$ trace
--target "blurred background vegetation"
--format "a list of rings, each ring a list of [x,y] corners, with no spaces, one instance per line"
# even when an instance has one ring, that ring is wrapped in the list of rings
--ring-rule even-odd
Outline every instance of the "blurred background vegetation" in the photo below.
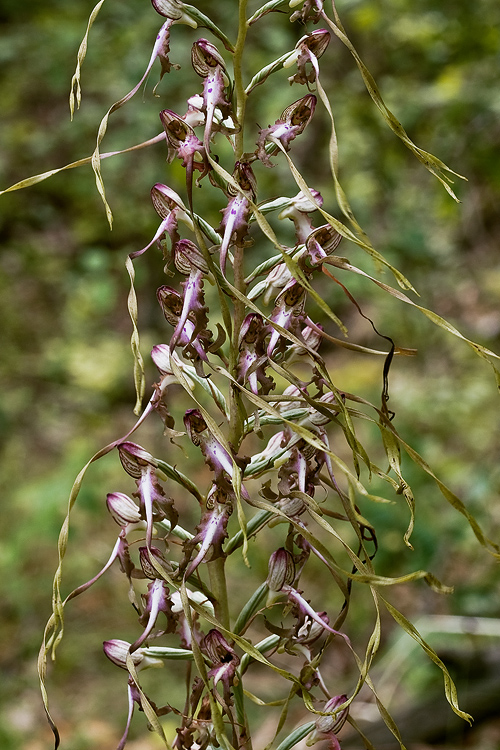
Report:
[[[167,175],[164,146],[106,161],[102,168],[116,222],[109,233],[90,167],[60,174],[28,190],[0,197],[1,398],[0,405],[2,522],[0,556],[1,636],[0,743],[4,749],[42,750],[52,743],[37,690],[35,664],[43,627],[50,612],[51,581],[56,562],[56,542],[70,488],[79,469],[98,448],[125,432],[132,423],[133,391],[124,257],[148,242],[158,222],[148,198],[150,186],[162,180],[181,190],[181,167],[174,165],[175,185]],[[389,131],[374,108],[348,51],[334,39],[322,61],[323,85],[331,91],[339,139],[341,180],[359,219],[377,248],[412,280],[424,305],[449,319],[468,337],[500,352],[499,198],[500,89],[498,82],[500,7],[496,0],[420,0],[339,0],[338,9],[348,32],[379,85],[386,100],[414,140],[468,179],[455,185],[462,204],[457,205]],[[83,73],[83,107],[70,124],[66,97],[91,3],[33,0],[28,11],[16,0],[1,3],[0,88],[0,187],[91,154],[97,125],[107,108],[135,85],[145,69],[160,20],[147,2],[108,0],[93,30]],[[500,525],[497,396],[492,372],[468,347],[360,279],[348,279],[348,286],[379,329],[402,346],[419,349],[417,357],[397,359],[391,371],[391,402],[399,432],[462,498],[494,539]],[[413,553],[401,542],[408,518],[404,504],[362,508],[380,531],[379,570],[389,573],[425,567],[456,590],[452,597],[437,596],[422,585],[395,588],[388,597],[410,617],[426,613],[500,618],[497,567],[475,541],[464,520],[448,507],[430,478],[408,463],[405,469],[418,501]],[[59,651],[59,666],[49,677],[55,715],[71,750],[115,748],[126,710],[123,676],[102,657],[101,641],[110,637],[132,637],[134,627],[120,574],[115,571],[67,611],[69,636]],[[104,511],[105,492],[124,488],[117,457],[107,457],[90,471],[74,516],[66,574],[67,591],[93,575],[102,566],[116,532]],[[160,108],[182,109],[193,81],[186,53],[195,33],[181,26],[173,36],[171,59],[183,66],[162,81],[155,99],[156,67],[144,92],[113,117],[103,151],[126,147],[158,134]],[[443,640],[451,659],[466,652],[469,667],[457,660],[456,672],[466,709],[469,688],[488,684],[486,674],[469,666],[498,661],[498,640],[449,636]],[[327,358],[338,386],[376,401],[380,390],[380,362],[332,349]],[[161,261],[153,252],[137,263],[143,352],[165,339],[153,293],[161,278]],[[284,17],[271,16],[252,29],[248,76],[293,46],[297,33]],[[452,724],[433,737],[416,736],[411,747],[478,747],[493,750],[500,748],[500,726],[491,719],[468,733]],[[440,676],[416,654],[413,670],[397,689],[402,711],[414,708],[440,686]],[[290,93],[285,72],[255,92],[255,121],[264,127],[301,93]],[[334,206],[327,164],[313,158],[327,138],[327,123],[319,112],[311,125],[318,149],[297,155],[308,180]],[[333,304],[355,340],[374,344],[368,328],[345,297]],[[234,35],[233,3],[202,2],[199,6]],[[266,182],[260,200],[280,194],[287,170],[280,166],[258,177]],[[156,740],[139,740],[144,724],[140,721],[132,730],[131,750],[158,747]],[[357,250],[341,247],[369,273],[379,272]],[[365,636],[363,602],[349,627]],[[144,432],[151,445],[162,445],[153,425]],[[206,209],[215,226],[221,221],[217,211]],[[391,648],[389,622],[384,648]],[[148,383],[157,376],[148,363]]]

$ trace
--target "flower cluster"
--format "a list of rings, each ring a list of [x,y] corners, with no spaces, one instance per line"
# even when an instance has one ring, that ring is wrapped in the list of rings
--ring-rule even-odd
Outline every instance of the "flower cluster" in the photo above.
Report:
[[[375,531],[360,511],[359,497],[373,497],[361,481],[361,463],[413,503],[411,492],[401,473],[397,436],[387,412],[387,372],[396,347],[386,352],[382,408],[373,407],[393,474],[373,465],[355,432],[356,405],[368,403],[336,388],[321,349],[325,340],[341,344],[327,329],[339,320],[315,288],[329,276],[361,312],[347,288],[328,269],[328,265],[361,273],[336,253],[343,236],[367,248],[367,238],[357,236],[327,211],[326,197],[299,174],[293,159],[324,95],[319,78],[319,60],[329,48],[331,32],[323,27],[301,35],[294,48],[256,74],[245,88],[241,64],[246,32],[284,3],[273,0],[241,23],[235,46],[202,12],[180,0],[153,0],[153,8],[165,18],[148,70],[158,56],[162,75],[179,68],[168,60],[170,35],[180,23],[214,34],[214,43],[201,36],[191,45],[192,88],[178,112],[165,107],[160,113],[166,160],[179,160],[185,174],[184,198],[168,184],[154,184],[150,200],[161,220],[152,242],[129,256],[129,264],[152,246],[162,253],[169,284],[160,284],[156,293],[165,338],[150,353],[159,373],[148,406],[136,426],[156,414],[164,425],[165,456],[161,459],[130,439],[134,429],[107,448],[117,452],[129,484],[107,494],[106,507],[121,531],[103,570],[70,594],[57,611],[96,582],[117,561],[127,579],[138,628],[133,644],[114,637],[103,644],[107,658],[127,673],[129,713],[119,750],[125,746],[135,706],[146,714],[151,728],[165,739],[160,717],[169,712],[178,718],[176,737],[166,743],[180,750],[251,748],[252,728],[244,697],[266,703],[243,688],[245,676],[267,668],[288,682],[279,703],[285,708],[277,724],[279,734],[299,697],[310,721],[288,736],[339,750],[338,734],[361,687],[376,648],[372,640],[363,659],[356,654],[344,628],[354,581],[370,584],[378,609],[380,598],[374,587],[391,581],[377,576],[372,563],[377,547]],[[245,120],[245,102],[273,73],[294,68],[289,85],[307,87],[307,93],[293,100],[268,127],[253,126]],[[185,660],[187,695],[178,705],[157,706],[141,689],[140,671]],[[241,547],[247,565],[255,551],[268,559],[268,575],[251,594],[227,564]],[[277,198],[257,195],[257,176],[280,162],[289,166],[295,187]],[[313,25],[321,21],[341,33],[325,13],[321,0],[291,0],[291,20]],[[218,227],[198,216],[195,186],[203,183],[223,216]],[[348,687],[321,668],[329,654],[342,651],[353,666]],[[199,455],[187,473],[166,460],[181,446]],[[304,594],[308,570],[323,570],[322,583]],[[231,144],[232,158],[221,157],[220,142]],[[136,327],[135,295],[131,294],[130,314]],[[349,526],[351,543],[342,538],[342,525]],[[333,182],[338,186],[335,159],[331,158]],[[375,353],[349,341],[348,348]],[[248,269],[254,256],[262,261]],[[421,570],[405,580],[424,576]],[[252,544],[257,534],[263,545]]]

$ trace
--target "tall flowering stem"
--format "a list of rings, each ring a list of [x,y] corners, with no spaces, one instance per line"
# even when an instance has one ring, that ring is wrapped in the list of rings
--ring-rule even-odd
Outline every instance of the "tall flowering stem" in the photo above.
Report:
[[[154,146],[186,173],[176,189],[157,180],[150,196],[161,223],[151,242],[125,259],[132,284],[129,300],[138,401],[144,388],[134,264],[146,252],[161,252],[167,276],[156,283],[157,323],[164,326],[164,338],[150,354],[158,372],[147,407],[129,431],[95,454],[76,479],[59,542],[59,564],[54,582],[53,613],[47,625],[38,663],[45,709],[58,746],[59,734],[49,712],[46,687],[47,658],[62,638],[65,606],[99,582],[115,563],[125,575],[137,632],[132,644],[111,633],[103,652],[125,674],[124,697],[128,704],[127,722],[117,748],[125,747],[136,706],[167,747],[180,750],[245,749],[262,746],[261,721],[250,705],[281,707],[268,748],[290,748],[303,739],[339,750],[346,721],[355,729],[355,701],[364,684],[372,690],[386,724],[403,749],[403,739],[368,674],[380,643],[381,611],[383,606],[441,669],[451,709],[467,721],[446,666],[403,615],[380,593],[389,586],[423,580],[436,591],[449,591],[429,571],[419,570],[392,577],[377,574],[377,532],[370,520],[370,502],[405,499],[409,510],[408,530],[401,541],[411,547],[415,500],[402,468],[402,451],[435,480],[444,497],[465,517],[481,545],[498,558],[500,548],[488,538],[462,502],[399,435],[388,407],[390,366],[395,356],[412,353],[378,330],[348,288],[351,273],[424,314],[442,328],[466,342],[496,370],[497,355],[467,339],[443,319],[347,259],[354,244],[391,270],[401,287],[412,290],[410,282],[375,249],[357,221],[340,182],[333,109],[320,80],[320,67],[336,54],[335,37],[349,49],[375,103],[392,130],[452,194],[449,167],[414,144],[382,100],[380,92],[343,28],[334,4],[330,15],[320,0],[270,0],[248,17],[247,0],[238,0],[236,42],[199,9],[180,0],[153,0],[152,7],[164,20],[144,76],[103,118],[91,162],[109,218],[110,214],[100,170],[100,148],[111,114],[130,101],[158,58],[161,78],[175,75],[180,65],[169,62],[170,36],[198,35],[180,62],[193,73],[182,102],[166,96],[160,112],[162,133],[130,149]],[[70,515],[89,464],[112,452],[124,469],[123,486],[103,489],[103,508],[120,527],[117,541],[98,573],[63,599],[61,589]],[[333,347],[344,347],[356,357],[379,357],[380,405],[335,385]],[[293,44],[246,81],[244,72],[253,65],[247,34],[254,25],[290,23]],[[160,707],[141,688],[142,670],[165,665],[178,679],[179,664],[184,665],[185,697],[176,692]],[[369,348],[334,333],[345,328],[333,308],[344,293],[381,342]],[[349,636],[351,597],[366,594],[373,603],[373,630],[364,647]],[[266,97],[272,111],[276,86],[294,88],[285,109],[273,111],[270,124],[261,128],[247,117],[248,97]],[[360,419],[377,425],[389,468],[385,471],[371,460],[372,446],[363,446],[356,429]],[[306,153],[331,166],[328,184],[311,185],[297,165]],[[331,136],[323,159],[308,127],[322,107],[331,125]],[[223,218],[217,227],[199,214],[196,185],[204,189]],[[149,449],[132,441],[143,422],[157,417],[157,444]],[[288,170],[280,196],[270,195],[265,171],[279,164]],[[253,692],[268,672],[283,685],[271,702]],[[369,481],[374,474],[386,482],[387,496],[375,496]],[[186,470],[179,448],[194,448],[198,456]],[[178,722],[174,736],[168,736],[161,719],[167,713]],[[332,283],[327,302],[315,288],[327,279]],[[340,653],[345,670],[328,668]],[[72,90],[78,91],[82,52]],[[39,175],[11,189],[40,181]]]

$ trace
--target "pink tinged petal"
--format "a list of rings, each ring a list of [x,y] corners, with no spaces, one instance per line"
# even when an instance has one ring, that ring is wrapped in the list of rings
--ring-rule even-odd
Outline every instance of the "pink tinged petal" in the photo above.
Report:
[[[186,208],[183,203],[181,198],[176,192],[166,185],[160,183],[156,183],[151,190],[151,199],[154,207],[161,219],[166,219],[175,208],[179,208],[186,213]]]
[[[162,237],[168,229],[171,223],[172,219],[169,217],[162,221],[152,240],[144,247],[140,250],[130,253],[129,256],[132,260],[142,255]]]
[[[172,383],[177,383],[177,379],[173,372],[170,361],[170,357],[175,355],[171,353],[169,346],[162,344],[154,346],[151,352],[151,357],[154,363],[163,377],[172,377]],[[167,383],[168,386],[171,383]]]
[[[187,25],[193,28],[197,28],[197,23],[184,9],[184,3],[180,0],[152,0],[152,4],[157,13],[168,18],[173,22]]]
[[[342,727],[347,719],[349,711],[349,706],[342,709],[336,714],[336,709],[347,701],[347,695],[339,695],[330,699],[323,708],[323,712],[332,712],[334,716],[319,716],[316,721],[314,731],[305,744],[309,747],[321,740],[329,740],[326,746],[328,750],[342,750],[336,734]]]
[[[130,654],[130,650],[131,644],[126,641],[118,639],[114,639],[103,642],[103,649],[106,656],[117,666],[127,671],[127,657],[130,655],[133,663],[137,671],[149,668],[163,667],[163,663],[161,660],[145,655],[143,649],[139,649],[132,654]]]
[[[140,80],[133,89],[129,92],[118,102],[112,107],[111,111],[113,111],[124,104],[131,99],[140,88],[143,83],[146,79],[156,59],[164,48],[165,43],[168,38],[170,31],[170,27],[172,24],[172,20],[168,19],[162,26],[157,36],[153,49],[149,63],[143,75]]]

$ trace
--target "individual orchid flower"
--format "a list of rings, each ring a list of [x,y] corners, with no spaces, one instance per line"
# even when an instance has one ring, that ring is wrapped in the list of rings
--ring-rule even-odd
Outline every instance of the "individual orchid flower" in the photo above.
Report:
[[[179,323],[184,310],[184,297],[173,288],[163,285],[157,291],[157,297],[165,318],[174,328],[174,333],[170,345],[171,352],[175,346],[182,347],[184,355],[190,357],[195,362],[201,360],[208,361],[204,345],[208,348],[211,341],[211,334],[206,327],[208,320],[206,312],[206,308],[203,304],[203,292],[194,300],[192,309],[188,309],[184,325],[180,328]]]
[[[349,640],[346,635],[330,627],[326,613],[320,613],[315,611],[310,603],[306,601],[298,589],[294,588],[292,584],[296,576],[295,562],[292,554],[284,548],[280,548],[271,555],[269,562],[269,573],[266,581],[269,591],[267,603],[268,606],[284,596],[292,606],[296,616],[300,623],[304,623],[306,616],[333,635],[340,636],[349,644]]]
[[[205,636],[201,645],[201,649],[212,663],[212,667],[206,677],[213,678],[214,689],[220,681],[223,686],[223,694],[225,707],[232,705],[231,689],[234,685],[237,674],[236,670],[240,662],[238,655],[219,630],[212,629]],[[220,702],[220,697],[215,689],[214,695]]]
[[[131,442],[122,442],[117,446],[121,462],[126,472],[136,480],[141,504],[141,510],[145,515],[147,527],[146,532],[147,547],[151,547],[153,528],[153,522],[155,514],[162,519],[167,519],[173,528],[177,524],[178,514],[174,507],[173,500],[166,496],[156,476],[157,465],[154,457],[138,445]]]
[[[203,143],[208,153],[210,145],[210,140],[214,127],[214,116],[217,108],[221,111],[223,119],[228,118],[232,112],[231,104],[226,96],[225,89],[229,83],[224,60],[216,47],[206,39],[200,38],[192,46],[191,55],[192,65],[196,73],[204,79],[203,90],[203,110],[206,116],[205,121],[205,127]]]
[[[199,644],[203,636],[199,624],[199,616],[195,609],[190,606],[190,622],[188,622],[182,601],[181,595],[179,591],[174,591],[171,596],[172,612],[177,618],[177,631],[180,637],[182,648],[191,649],[193,645],[193,640]],[[214,616],[214,607],[211,601],[201,591],[192,591],[186,587],[186,593],[189,600],[198,605],[212,617]]]
[[[317,352],[323,339],[323,327],[319,324],[314,324],[307,318],[306,326],[302,330],[298,338],[304,342],[304,345],[300,345],[293,343],[291,343],[286,353],[288,363],[295,360]]]
[[[192,192],[193,175],[195,170],[202,172],[196,181],[196,185],[209,172],[211,168],[206,155],[205,147],[196,135],[192,127],[173,111],[166,109],[160,112],[160,118],[166,133],[167,141],[172,153],[177,155],[186,171],[186,186],[190,210],[193,211]]]
[[[160,183],[156,183],[151,190],[151,200],[156,211],[162,220],[160,227],[155,235],[155,239],[165,233],[169,235],[172,248],[180,239],[178,228],[178,223],[180,219],[191,231],[194,231],[193,223],[182,200],[178,194],[168,186]]]
[[[107,494],[106,502],[108,510],[115,521],[119,525],[124,529],[125,533],[127,533],[141,523],[142,518],[139,507],[130,497],[123,493],[119,492],[116,492]]]
[[[261,452],[253,454],[249,463],[245,471],[246,476],[257,477],[273,468],[277,468],[281,463],[286,461],[289,455],[289,450],[287,444],[287,437],[285,431],[281,431],[274,434],[269,440],[266,446]]]
[[[139,250],[130,253],[129,258],[134,259],[145,253],[150,247],[159,242],[166,233],[169,235],[172,245],[179,239],[178,228],[178,219],[182,220],[192,231],[193,224],[179,195],[169,187],[162,184],[156,183],[151,190],[151,200],[156,211],[162,220],[152,239],[146,246]]]
[[[259,384],[261,387],[261,393],[265,395],[274,388],[274,382],[272,378],[266,375],[265,368],[267,361],[264,341],[267,331],[267,327],[264,323],[262,316],[256,313],[250,313],[244,320],[240,330],[239,339],[239,354],[237,370],[238,374],[238,382],[242,384],[248,383],[249,388],[256,396],[259,392]]]
[[[257,156],[266,166],[271,167],[273,166],[269,156],[276,154],[279,150],[277,146],[271,147],[268,154],[266,147],[266,142],[270,139],[279,140],[286,152],[289,151],[291,142],[302,133],[313,116],[317,99],[313,94],[309,94],[289,105],[282,113],[280,117],[273,126],[270,126],[259,131],[259,138],[257,142]]]
[[[320,741],[329,740],[324,750],[341,750],[341,746],[336,735],[340,730],[347,719],[350,706],[340,707],[347,702],[347,695],[338,695],[329,699],[325,704],[323,708],[323,712],[330,715],[324,715],[320,716],[316,719],[314,731],[307,740],[306,745],[309,747]]]
[[[146,606],[139,622],[146,627],[141,635],[130,647],[130,653],[132,654],[147,640],[156,624],[160,613],[164,613],[167,618],[167,628],[161,632],[166,633],[174,632],[176,628],[176,620],[172,612],[168,585],[161,579],[157,577],[152,580],[148,586],[148,592],[144,597]]]
[[[283,547],[273,552],[269,560],[268,569],[268,575],[266,582],[269,592],[267,604],[272,603],[275,599],[280,597],[284,587],[292,584],[295,578],[295,563],[292,554]]]
[[[220,266],[224,277],[228,250],[231,243],[242,248],[245,244],[245,238],[248,232],[248,223],[251,210],[250,201],[254,201],[256,196],[256,181],[252,168],[248,162],[238,161],[235,166],[232,177],[241,189],[237,190],[230,184],[227,191],[230,198],[228,205],[223,211],[223,219],[217,231],[222,235],[222,241],[220,249]]]
[[[206,422],[200,410],[196,409],[189,409],[185,414],[184,419],[184,423],[189,436],[195,446],[199,447],[204,457],[207,464],[214,473],[214,482],[220,488],[228,491],[228,494],[232,492],[235,479],[235,473],[233,459],[226,450],[214,436],[210,431]],[[241,492],[242,496],[248,499],[248,494],[245,487],[241,485]],[[228,482],[227,477],[231,478],[231,484]]]
[[[127,670],[127,658],[130,654],[134,666],[137,671],[141,671],[150,668],[156,668],[163,667],[163,663],[161,660],[148,656],[143,649],[138,649],[133,653],[130,652],[131,644],[126,641],[118,639],[112,639],[103,643],[103,649],[105,654],[109,660],[122,669]]]
[[[314,228],[308,214],[316,210],[323,205],[323,199],[320,193],[312,188],[311,193],[316,201],[313,204],[310,199],[301,191],[290,200],[289,204],[282,210],[278,216],[280,220],[287,218],[294,222],[297,244],[304,244]]]
[[[170,344],[172,350],[183,330],[188,317],[199,319],[202,315],[204,328],[208,322],[204,300],[203,282],[209,270],[205,259],[196,245],[188,239],[178,240],[173,249],[174,263],[177,270],[184,275],[188,277],[186,281],[182,283],[183,289],[183,307]]]
[[[193,682],[189,703],[191,710],[190,715],[183,715],[181,726],[176,730],[177,735],[171,746],[177,750],[206,750],[217,747],[218,743],[214,726],[209,696],[203,693],[205,686],[201,678],[196,677]]]
[[[109,512],[121,529],[112,551],[106,563],[100,571],[88,581],[78,587],[69,594],[66,600],[67,602],[84,592],[103,576],[116,560],[118,560],[122,571],[127,577],[132,588],[132,577],[138,577],[142,574],[135,567],[131,559],[126,534],[135,528],[145,525],[139,508],[132,499],[123,493],[116,492],[107,494],[106,504]]]
[[[300,333],[301,327],[304,323],[306,294],[303,286],[296,280],[293,276],[276,299],[275,303],[275,307],[270,317],[270,321],[295,334]],[[281,337],[281,333],[273,327],[267,349],[267,355],[270,359],[273,354],[276,346]]]
[[[228,521],[233,509],[232,503],[223,488],[214,483],[208,495],[206,504],[207,508],[196,528],[197,534],[192,538],[184,543],[185,560],[180,565],[180,570],[185,569],[184,579],[188,578],[207,557],[210,551],[210,561],[223,556],[222,544],[228,535],[227,528]],[[191,560],[192,552],[198,546],[195,557]]]
[[[301,439],[290,448],[288,460],[280,466],[278,477],[278,494],[274,500],[274,504],[288,517],[298,521],[299,517],[313,504],[316,487],[320,484],[319,473],[324,464],[324,452],[319,451]],[[275,525],[284,519],[278,518],[271,525]]]
[[[250,296],[252,300],[263,293],[263,304],[268,305],[290,281],[293,277],[292,273],[285,262],[276,265],[269,273],[265,280],[259,283],[252,291]]]
[[[287,68],[296,62],[298,71],[296,74],[288,79],[291,85],[294,83],[305,84],[308,86],[316,80],[318,71],[317,59],[324,53],[330,42],[330,33],[325,29],[317,29],[302,37],[297,43],[295,47],[295,51],[284,63],[282,67]],[[312,68],[312,70],[307,70],[308,63]]]
[[[338,414],[340,410],[337,397],[333,392],[329,391],[321,396],[317,401],[320,406],[326,405],[320,410],[312,405],[309,407],[307,416],[300,420],[299,423],[301,426],[316,432],[322,427],[330,422],[332,418]],[[327,405],[331,405],[329,409]]]
[[[300,256],[300,265],[306,273],[312,269],[319,268],[326,257],[333,254],[342,240],[342,236],[329,224],[325,224],[313,230],[307,238],[306,243],[306,252]]]

